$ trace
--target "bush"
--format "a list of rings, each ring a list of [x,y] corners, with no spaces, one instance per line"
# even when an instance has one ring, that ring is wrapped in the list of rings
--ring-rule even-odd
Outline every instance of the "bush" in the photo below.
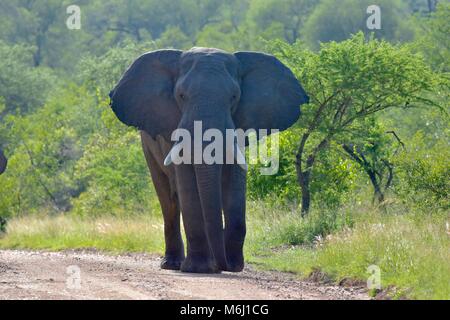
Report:
[[[297,245],[319,243],[328,235],[334,232],[341,230],[346,227],[351,227],[353,224],[353,220],[352,216],[340,211],[332,210],[313,211],[307,218],[299,219],[298,214],[288,216],[284,222],[278,226],[277,237],[281,243],[291,245]]]
[[[75,164],[82,155],[87,136],[96,130],[98,114],[95,108],[95,99],[82,87],[69,86],[68,88],[59,90],[47,103],[36,111],[25,116],[15,115],[6,116],[4,122],[0,123],[0,131],[5,133],[7,140],[9,160],[8,170],[0,178],[0,184],[3,190],[9,191],[0,193],[0,215],[5,216],[10,216],[33,213],[42,210],[46,210],[50,212],[70,210],[70,199],[78,194],[84,187],[76,183],[73,177]]]
[[[271,204],[266,201],[250,201],[248,205],[249,209],[249,229],[250,233],[249,237],[253,243],[258,243],[262,249],[273,249],[278,247],[304,245],[310,245],[317,242],[321,242],[326,236],[332,233],[343,229],[352,227],[355,221],[354,210],[349,207],[343,208],[336,210],[313,210],[310,215],[304,218],[300,218],[300,212],[294,207],[289,207],[281,208],[275,204]]]
[[[251,199],[263,199],[269,202],[274,202],[288,206],[299,204],[301,196],[300,188],[298,183],[295,165],[296,158],[295,157],[303,129],[295,127],[284,132],[280,133],[279,146],[279,171],[274,175],[262,175],[259,170],[264,167],[264,164],[251,165],[248,174],[247,192]],[[320,153],[318,159],[317,164],[313,170],[315,179],[311,182],[311,190],[313,198],[320,208],[335,208],[348,198],[350,192],[354,190],[356,186],[355,182],[357,178],[357,168],[351,161],[345,158],[339,150],[339,146],[334,146],[325,152]],[[270,150],[270,146],[266,149]]]
[[[123,49],[116,48],[101,58],[93,58],[85,60],[80,68],[80,85],[64,84],[38,109],[26,115],[8,115],[0,124],[0,139],[3,137],[9,159],[8,171],[0,177],[0,184],[6,192],[0,193],[0,214],[4,217],[23,215],[42,211],[56,213],[69,211],[81,215],[100,215],[105,214],[124,215],[145,212],[155,206],[155,202],[148,171],[140,143],[139,134],[135,130],[127,128],[118,121],[110,109],[107,94],[128,64],[140,53],[144,51],[142,47],[130,45]]]
[[[92,135],[89,142],[85,148],[84,155],[77,163],[74,175],[82,185],[86,185],[86,189],[78,197],[73,200],[73,213],[83,216],[94,216],[105,215],[124,216],[142,213],[150,213],[156,202],[155,194],[141,146],[139,135],[135,130],[126,128],[119,124],[110,110],[105,109],[102,120],[106,127],[102,133],[97,133]]]
[[[404,204],[413,207],[423,209],[424,212],[432,213],[436,210],[446,210],[450,209],[450,148],[448,141],[441,140],[433,146],[425,145],[422,133],[418,132],[413,139],[410,148],[397,157],[397,167],[398,177],[395,190]]]
[[[44,103],[56,80],[51,70],[43,68],[33,68],[32,48],[24,45],[16,45],[10,46],[0,40],[0,105],[2,101],[5,105],[5,110],[0,110],[0,120],[3,113],[10,112],[20,112],[24,113],[33,111]]]

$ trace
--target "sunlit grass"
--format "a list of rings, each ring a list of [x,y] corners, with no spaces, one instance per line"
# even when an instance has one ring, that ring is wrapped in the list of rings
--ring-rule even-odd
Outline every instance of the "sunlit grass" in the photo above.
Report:
[[[311,222],[291,222],[289,216],[278,220],[269,216],[264,224],[266,230],[259,229],[251,236],[255,239],[270,240],[256,250],[249,260],[265,268],[296,273],[305,277],[318,268],[337,282],[347,278],[366,281],[369,276],[367,268],[371,265],[380,267],[382,287],[395,286],[397,294],[392,298],[401,297],[431,299],[450,299],[450,236],[446,227],[448,216],[444,214],[431,216],[403,215],[388,215],[372,210],[364,210],[355,213],[348,226],[342,223],[340,228],[331,234],[316,238],[312,243],[286,246],[281,250],[277,250],[281,233],[288,231],[294,234],[297,228],[300,235],[311,226]],[[258,248],[253,244],[252,249]]]
[[[0,239],[0,248],[64,250],[69,249],[94,248],[116,253],[131,252],[139,252],[162,253],[164,237],[162,220],[154,217],[140,216],[121,218],[114,217],[88,218],[82,218],[62,215],[55,217],[43,217],[29,216],[10,220],[7,229],[7,234]]]

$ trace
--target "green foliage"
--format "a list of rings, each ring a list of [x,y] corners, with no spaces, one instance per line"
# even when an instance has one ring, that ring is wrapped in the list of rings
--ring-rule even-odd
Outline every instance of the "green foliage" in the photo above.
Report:
[[[64,10],[72,3],[68,1],[44,0],[37,2],[15,0],[2,3],[0,7],[0,39],[12,43],[20,43],[32,47],[33,65],[46,65],[71,73],[79,60],[90,55],[100,56],[111,48],[131,41],[136,43],[154,41],[160,46],[168,47],[187,48],[192,45],[213,46],[229,50],[263,49],[261,38],[268,40],[279,38],[291,43],[303,39],[316,48],[318,41],[342,40],[361,30],[368,33],[365,23],[368,16],[366,10],[371,1],[349,0],[342,1],[332,0],[286,0],[282,1],[270,0],[184,0],[180,1],[162,0],[112,0],[107,7],[100,0],[82,1],[77,2],[81,9],[81,30],[68,30],[65,23],[68,16]],[[375,32],[376,36],[391,40],[411,40],[414,34],[410,18],[413,11],[424,11],[424,6],[411,1],[379,1],[382,11],[382,29]]]
[[[190,49],[193,45],[192,40],[178,27],[168,27],[165,31],[161,36],[156,42],[158,47],[163,48],[172,48],[186,50]]]
[[[98,214],[110,211],[125,212],[141,212],[153,195],[129,190],[147,187],[149,183],[136,132],[124,129],[107,108],[106,96],[128,65],[143,52],[163,47],[187,48],[192,45],[215,46],[230,50],[263,48],[262,39],[282,38],[291,43],[301,38],[311,39],[307,26],[314,24],[316,18],[356,21],[361,13],[358,8],[367,4],[339,6],[339,10],[331,13],[324,9],[326,2],[254,0],[242,1],[138,1],[127,2],[116,0],[108,10],[97,1],[80,3],[83,15],[82,30],[71,32],[66,29],[62,15],[57,14],[66,4],[49,1],[34,5],[19,1],[2,4],[3,13],[29,18],[29,23],[13,30],[21,19],[2,18],[0,75],[3,119],[0,128],[1,144],[6,146],[11,162],[9,173],[0,179],[17,192],[2,196],[3,207],[11,214],[36,210],[41,206],[69,210],[74,204],[76,213],[85,214],[88,207],[98,207]],[[357,146],[372,158],[374,166],[378,166],[381,159],[390,158],[395,149],[390,138],[381,131],[395,129],[403,137],[409,137],[419,130],[428,133],[423,137],[428,141],[445,138],[448,122],[438,113],[421,107],[404,118],[404,112],[390,112],[374,117],[372,113],[393,106],[422,106],[438,98],[443,106],[448,99],[435,91],[440,86],[422,59],[412,54],[410,46],[395,46],[383,41],[365,41],[365,37],[361,34],[341,43],[328,43],[316,54],[298,42],[292,45],[277,41],[270,42],[269,48],[292,68],[312,98],[311,103],[303,108],[303,114],[296,128],[281,134],[280,171],[274,176],[260,175],[261,164],[251,167],[247,189],[251,198],[298,206],[300,192],[296,158],[302,136],[309,134],[304,154],[310,156],[325,138],[327,147],[316,152],[310,189],[313,202],[322,207],[334,207],[347,200],[367,181],[361,168],[342,151],[341,144],[347,143]],[[41,64],[73,71],[76,84],[67,89],[57,89],[51,85],[66,86],[62,72],[59,83],[44,67],[32,68],[40,47]],[[394,39],[391,27],[399,23],[395,12],[408,13],[404,6],[397,2],[390,9],[382,5],[384,33],[374,36]],[[429,33],[439,37],[446,6],[441,5],[435,14],[421,18]],[[313,123],[318,110],[323,103],[324,107],[317,123]],[[106,190],[116,190],[114,197],[107,194]],[[394,182],[406,184],[406,180],[398,178]],[[46,40],[36,47],[38,38]],[[426,120],[426,129],[419,124]],[[396,117],[399,122],[388,121]],[[396,169],[403,170],[406,163]],[[12,116],[14,110],[21,112]],[[35,187],[37,192],[28,192]]]
[[[274,42],[271,46],[273,52],[279,57],[292,69],[306,89],[311,98],[311,102],[304,110],[299,124],[303,127],[308,128],[313,120],[318,108],[323,104],[326,111],[321,117],[321,123],[317,125],[320,132],[328,132],[336,126],[340,128],[348,124],[352,124],[359,116],[369,115],[381,110],[392,107],[414,106],[432,102],[426,99],[425,92],[434,92],[437,88],[438,80],[422,58],[418,55],[412,54],[409,45],[393,45],[386,41],[372,40],[366,41],[361,32],[348,40],[339,43],[333,42],[323,45],[319,53],[314,53],[306,49],[299,43],[291,46],[281,42]],[[340,111],[337,120],[335,116],[337,111]],[[342,111],[341,105],[348,107]]]
[[[0,118],[4,113],[11,112],[28,112],[40,106],[45,100],[54,80],[51,70],[32,68],[32,48],[24,45],[17,44],[11,46],[0,40],[0,94],[1,100],[5,105],[4,111],[0,109]]]
[[[289,206],[293,204],[298,205],[301,190],[298,184],[298,179],[295,164],[295,157],[299,144],[299,138],[303,130],[299,128],[294,128],[280,134],[279,167],[279,171],[274,175],[262,175],[260,170],[264,168],[264,164],[260,163],[250,167],[248,175],[247,190],[249,197],[253,199],[263,199],[268,202],[282,204]],[[355,187],[356,173],[356,168],[342,153],[338,152],[339,148],[336,147],[320,154],[318,162],[315,168],[315,178],[312,182],[311,187],[314,201],[322,208],[327,208],[334,207],[343,202],[348,196],[350,191],[354,191]]]
[[[352,217],[344,213],[333,211],[321,210],[323,211],[316,212],[304,219],[298,219],[298,214],[292,215],[287,217],[287,221],[280,223],[277,230],[274,230],[274,234],[281,244],[292,245],[312,244],[315,242],[320,242],[323,238],[332,233],[347,227],[351,227],[353,224]]]
[[[0,193],[0,212],[2,216],[26,214],[46,208],[53,212],[68,210],[71,198],[79,193],[82,186],[76,185],[73,174],[76,162],[82,154],[87,135],[97,128],[95,109],[92,109],[94,98],[82,87],[72,86],[61,91],[35,112],[26,116],[12,115],[5,117],[4,122],[0,123],[1,132],[7,132],[8,150],[12,150],[9,162],[8,171],[0,177],[1,188],[8,191]]]
[[[411,146],[396,159],[398,171],[398,182],[396,185],[396,191],[405,205],[408,205],[414,208],[420,208],[424,213],[433,214],[439,210],[450,210],[450,150],[449,139],[440,141],[431,147],[424,143],[423,135],[419,132],[413,139]]]
[[[309,0],[288,0],[284,1],[268,0],[251,0],[247,16],[247,22],[249,26],[253,31],[253,34],[259,34],[266,39],[284,39],[290,43],[292,43],[301,38],[302,28],[306,21],[317,4],[317,1]]]
[[[127,129],[120,124],[109,109],[107,101],[96,105],[96,97],[81,87],[72,86],[68,89],[63,90],[37,112],[24,117],[9,115],[3,125],[8,128],[9,149],[14,150],[7,173],[0,177],[1,184],[8,192],[0,193],[0,211],[3,216],[21,215],[46,210],[57,212],[70,210],[74,213],[81,215],[121,214],[124,215],[150,212],[155,200],[137,132]]]
[[[101,121],[104,126],[99,133],[94,133],[85,147],[84,155],[77,163],[74,174],[80,185],[86,185],[85,189],[73,202],[74,207],[72,212],[78,215],[85,216],[108,215],[126,216],[142,213],[146,214],[151,213],[156,200],[155,196],[142,150],[139,136],[135,130],[128,130],[118,123],[111,111],[107,108],[107,104],[103,104],[104,111]]]
[[[55,68],[61,68],[69,71],[73,65],[73,61],[76,60],[82,51],[80,44],[82,40],[78,31],[68,30],[65,23],[68,16],[66,13],[66,8],[73,3],[67,0],[50,0],[34,1],[12,0],[10,1],[2,1],[0,4],[0,39],[16,44],[22,44],[32,47],[32,60],[34,66],[46,65]]]
[[[422,17],[417,19],[417,23],[421,26],[419,38],[420,42],[420,49],[431,65],[436,69],[445,72],[450,72],[449,66],[450,56],[450,49],[449,42],[450,26],[448,22],[450,15],[450,3],[444,1],[438,4],[436,12],[432,13],[430,17]]]
[[[295,169],[295,154],[294,152],[297,147],[297,141],[299,130],[297,129],[283,132],[279,134],[279,171],[274,175],[262,175],[261,171],[265,166],[261,162],[256,165],[249,166],[247,185],[247,193],[251,199],[264,199],[267,201],[288,204],[296,201],[299,191]],[[269,139],[267,150],[270,150],[270,141]]]
[[[103,55],[86,57],[81,60],[78,66],[77,79],[78,82],[83,84],[92,91],[96,93],[100,98],[106,98],[121,76],[128,66],[139,56],[146,52],[158,49],[156,48],[155,42],[145,42],[138,44],[131,42],[127,42],[121,47],[115,47],[111,49]]]
[[[302,192],[311,193],[311,198],[322,205],[337,205],[344,199],[343,195],[354,186],[355,176],[355,168],[351,166],[348,158],[342,154],[341,146],[347,143],[364,146],[365,152],[369,151],[368,143],[372,145],[372,153],[376,153],[378,158],[384,158],[383,154],[373,148],[382,144],[377,122],[374,117],[378,112],[391,108],[429,105],[437,107],[438,103],[431,100],[427,97],[439,87],[440,80],[429,68],[421,57],[412,53],[409,46],[396,46],[384,41],[373,39],[366,42],[364,34],[360,33],[347,40],[339,43],[333,42],[324,44],[318,54],[307,49],[299,43],[292,45],[278,41],[270,43],[271,50],[291,68],[305,88],[311,99],[309,104],[303,107],[303,112],[294,135],[287,144],[286,139],[281,141],[282,155],[287,152],[291,169],[285,169],[291,177],[284,180],[290,191],[282,191],[275,189],[278,195],[288,194],[292,197],[292,187],[297,180],[302,187]],[[278,176],[265,178],[255,185],[258,190],[263,191],[260,185],[267,184],[267,180],[278,179],[286,175],[282,170]],[[298,179],[293,179],[296,171]],[[250,186],[250,193],[254,193]]]

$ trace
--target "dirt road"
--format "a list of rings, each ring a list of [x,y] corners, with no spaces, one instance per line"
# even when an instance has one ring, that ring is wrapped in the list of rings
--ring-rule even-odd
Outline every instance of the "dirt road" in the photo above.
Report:
[[[134,254],[118,256],[110,256],[95,252],[68,251],[64,252],[47,252],[0,250],[0,299],[236,299],[240,300],[251,299],[368,299],[364,289],[322,285],[306,281],[296,280],[293,275],[276,272],[259,272],[250,266],[240,274],[224,273],[219,275],[189,274],[159,269],[159,257],[142,254]]]

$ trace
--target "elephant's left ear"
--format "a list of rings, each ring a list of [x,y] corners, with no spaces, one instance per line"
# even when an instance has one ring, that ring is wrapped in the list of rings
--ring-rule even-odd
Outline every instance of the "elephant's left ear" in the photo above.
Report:
[[[240,62],[241,90],[241,97],[239,105],[233,116],[235,122],[236,128],[246,129],[277,129],[281,131],[286,129],[293,125],[298,119],[300,115],[300,105],[308,103],[309,99],[307,95],[289,68],[288,68],[273,56],[261,53],[251,52],[238,52],[234,54]]]

